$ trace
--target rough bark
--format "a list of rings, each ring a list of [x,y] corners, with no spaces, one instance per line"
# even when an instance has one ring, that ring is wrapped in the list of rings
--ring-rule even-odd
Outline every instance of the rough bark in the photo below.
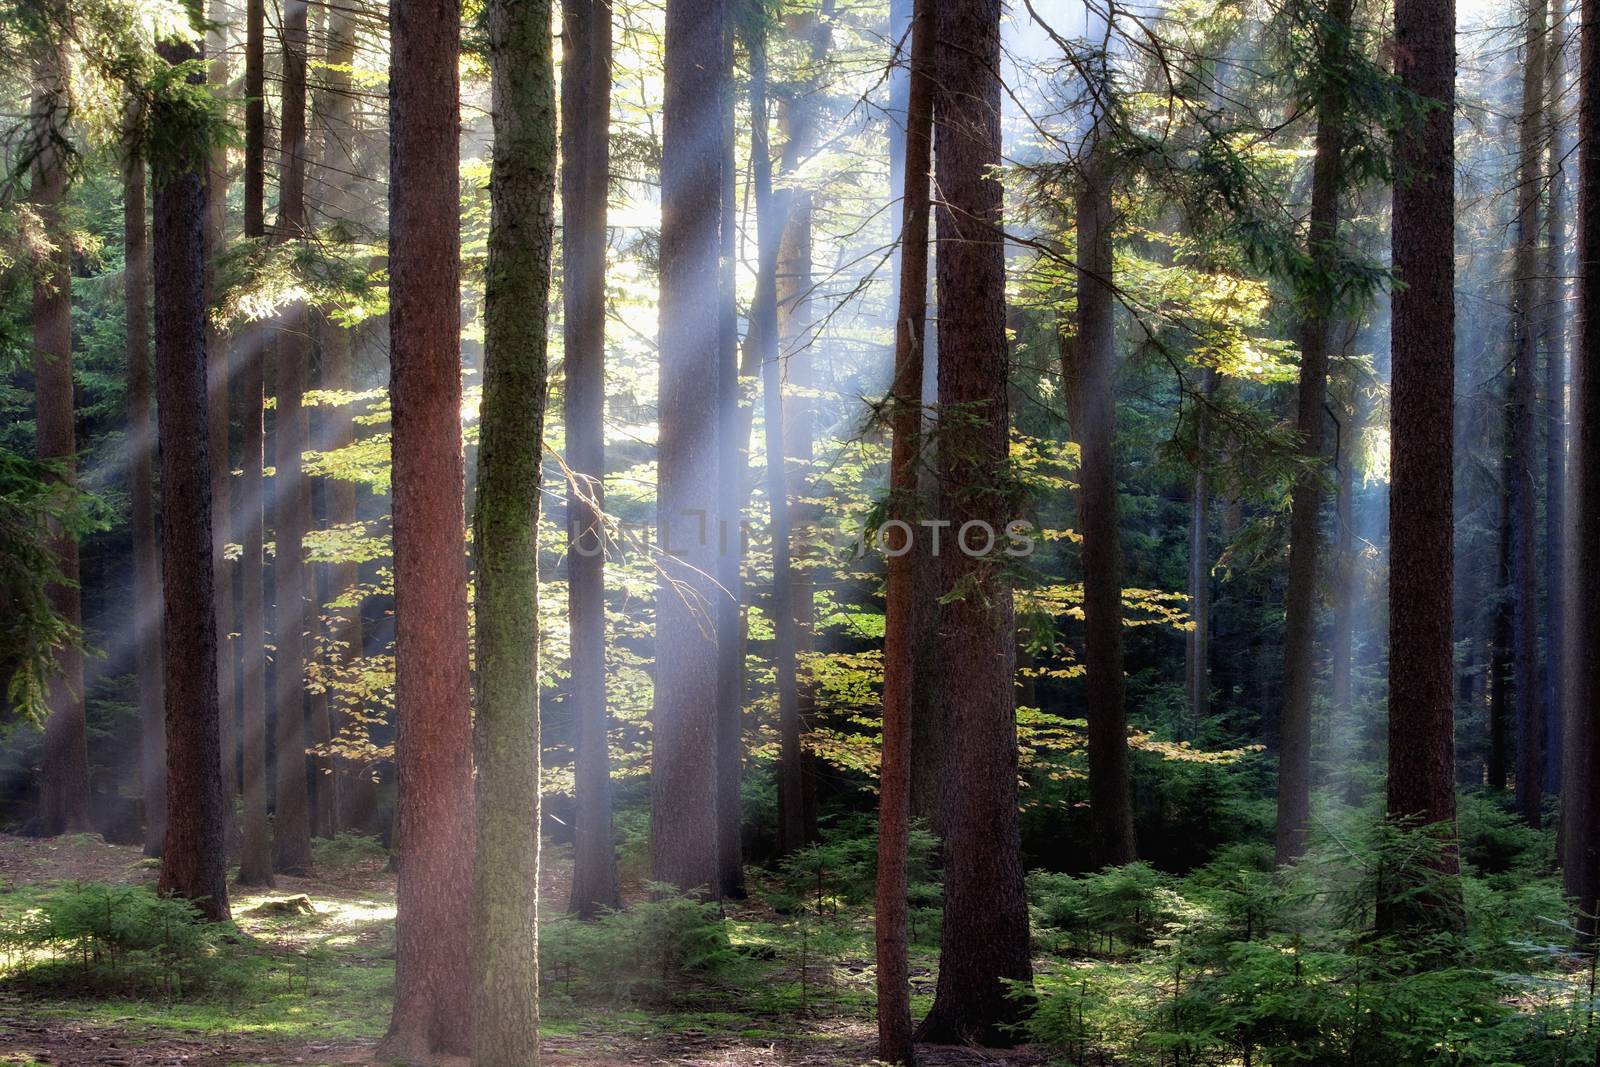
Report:
[[[259,323],[247,322],[238,331],[239,380],[236,398],[240,435],[239,533],[241,546],[240,569],[241,723],[243,819],[238,880],[240,885],[267,886],[273,885],[270,825],[267,812],[266,635],[264,603],[264,384],[265,332]],[[247,0],[245,66],[244,236],[248,241],[264,238],[264,0]]]
[[[1519,134],[1520,161],[1513,294],[1513,315],[1516,340],[1512,371],[1512,431],[1510,457],[1512,520],[1512,577],[1514,596],[1514,668],[1518,735],[1515,798],[1518,811],[1526,824],[1537,828],[1541,822],[1543,762],[1541,748],[1543,724],[1538,673],[1539,645],[1537,531],[1537,435],[1536,408],[1539,353],[1539,246],[1543,231],[1541,194],[1545,178],[1543,99],[1546,72],[1547,0],[1532,0],[1529,11]]]
[[[1540,328],[1545,348],[1543,401],[1545,488],[1545,519],[1543,565],[1547,603],[1543,694],[1544,792],[1558,795],[1562,789],[1563,751],[1563,701],[1565,665],[1565,547],[1566,413],[1567,353],[1566,256],[1568,197],[1566,176],[1567,126],[1562,113],[1566,89],[1564,36],[1568,29],[1565,0],[1552,0],[1546,60],[1544,117],[1550,187],[1548,203],[1547,239],[1544,251]]]
[[[894,374],[891,403],[890,521],[902,524],[895,544],[886,544],[887,584],[875,926],[878,1060],[911,1065],[914,1059],[907,939],[908,850],[911,795],[911,746],[914,727],[917,645],[925,636],[917,611],[919,574],[913,548],[915,525],[922,512],[917,498],[922,430],[922,345],[925,332],[930,202],[931,136],[936,29],[933,0],[917,0],[910,45],[910,90],[906,105]]]
[[[166,767],[162,681],[161,579],[155,505],[154,462],[156,443],[150,412],[150,254],[146,213],[146,172],[143,157],[131,145],[123,167],[128,418],[127,443],[130,489],[130,521],[133,547],[134,601],[133,620],[141,742],[141,777],[144,813],[144,851],[147,856],[159,856],[166,836]]]
[[[1390,557],[1390,664],[1387,811],[1390,818],[1455,828],[1451,600],[1439,592],[1453,588],[1453,569],[1454,213],[1455,0],[1398,0],[1395,13],[1396,63],[1402,87],[1435,106],[1401,126],[1395,143],[1397,178],[1393,201],[1392,250],[1394,268],[1403,285],[1393,294]],[[1386,901],[1379,923],[1385,926],[1457,926],[1460,920],[1459,890],[1445,883],[1438,898]],[[1444,853],[1445,874],[1455,873],[1455,853]]]
[[[1325,424],[1331,314],[1338,289],[1339,255],[1337,247],[1344,150],[1347,137],[1347,104],[1344,92],[1327,88],[1318,97],[1307,254],[1310,265],[1309,276],[1301,283],[1300,368],[1297,403],[1300,466],[1292,488],[1285,626],[1285,694],[1280,716],[1278,801],[1274,856],[1278,864],[1291,863],[1303,855],[1310,816],[1312,708],[1316,598],[1321,542]],[[1353,0],[1332,0],[1319,22],[1319,64],[1334,71],[1345,67]]]
[[[32,109],[32,152],[30,201],[49,247],[42,252],[32,289],[33,356],[37,458],[58,464],[55,476],[70,486],[77,483],[72,350],[70,239],[60,215],[67,188],[64,124],[69,108],[67,47],[64,39],[42,44],[35,58]],[[41,784],[40,832],[45,835],[92,830],[82,648],[75,634],[55,652],[55,668],[48,686]],[[48,595],[54,612],[76,631],[81,622],[78,545],[73,533],[55,527],[50,544],[62,581],[51,584]]]
[[[1116,360],[1114,329],[1111,190],[1103,153],[1097,143],[1086,158],[1077,206],[1079,259],[1075,367],[1065,372],[1074,382],[1080,461],[1079,525],[1085,632],[1085,654],[1092,867],[1128,864],[1135,855],[1128,754],[1122,639],[1119,509],[1114,437]]]
[[[658,480],[658,543],[663,554],[657,604],[650,855],[654,879],[684,889],[715,894],[719,888],[717,852],[716,703],[717,651],[712,613],[718,592],[714,585],[717,445],[715,382],[719,327],[720,267],[721,155],[705,148],[718,142],[727,65],[728,16],[723,0],[668,0],[665,19],[665,80],[663,122]]]
[[[219,921],[229,918],[226,878],[225,803],[222,775],[212,552],[206,339],[204,213],[206,156],[202,146],[185,146],[179,159],[159,160],[154,168],[152,246],[156,373],[162,492],[161,522],[165,632],[165,722],[167,742],[167,828],[159,885],[160,891],[189,898],[206,918]],[[195,48],[188,43],[165,43],[158,50],[174,65],[197,57]]]
[[[988,524],[1002,545],[1009,516],[1008,406],[1001,187],[993,172],[1000,162],[999,0],[984,0],[938,13],[935,100],[936,179],[939,190],[937,272],[940,301],[941,512],[956,540],[940,554],[945,589],[954,594],[943,615],[940,637],[950,693],[945,846],[945,909],[935,1002],[921,1029],[926,1040],[1010,1044],[1020,1008],[1004,981],[1030,982],[1029,930],[1019,840],[1015,703],[1015,634],[1011,588],[1000,549],[985,550],[980,526],[967,533],[972,555],[958,546],[968,523]]]
[[[602,523],[605,459],[605,276],[613,10],[607,0],[564,0],[561,105],[562,154],[561,171],[563,284],[564,418],[567,441],[566,461],[575,479],[567,488],[568,604],[572,675],[569,688],[572,720],[576,723],[574,866],[570,910],[585,920],[621,905],[616,858],[609,757],[610,716],[605,687],[605,535]]]
[[[390,1027],[381,1049],[389,1058],[419,1058],[435,1053],[465,1053],[470,1046],[469,908],[473,847],[472,746],[468,665],[463,452],[460,415],[461,396],[459,274],[459,96],[460,10],[451,0],[410,0],[391,9],[392,72],[390,83],[390,321],[396,648],[396,843],[399,853],[395,994]]]
[[[309,652],[307,630],[314,620],[303,543],[310,526],[310,486],[302,471],[302,455],[308,444],[307,416],[303,401],[310,361],[308,312],[303,301],[285,308],[272,336],[275,399],[274,432],[275,487],[271,497],[271,523],[274,533],[275,646],[275,805],[273,823],[274,870],[303,875],[311,866],[309,793],[306,752],[305,676]],[[285,0],[282,30],[283,79],[280,118],[279,204],[274,241],[302,239],[306,228],[304,194],[306,147],[307,0]]]
[[[473,725],[476,760],[476,847],[472,895],[473,1063],[476,1067],[537,1067],[538,1050],[538,874],[540,854],[538,620],[538,528],[542,439],[548,384],[547,339],[557,135],[549,0],[491,0],[486,17],[492,81],[494,144],[491,175],[491,213],[485,286],[485,365],[475,510],[477,707]]]

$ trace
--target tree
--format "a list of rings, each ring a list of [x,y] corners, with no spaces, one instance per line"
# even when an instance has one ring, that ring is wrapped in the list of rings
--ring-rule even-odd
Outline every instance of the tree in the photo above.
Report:
[[[415,0],[391,10],[389,237],[394,573],[396,632],[396,844],[399,852],[395,993],[390,1026],[381,1051],[390,1058],[420,1058],[436,1053],[465,1053],[470,1045],[469,914],[461,905],[471,895],[473,829],[472,768],[461,402],[459,277],[459,97],[460,11],[451,0]]]
[[[38,459],[55,464],[54,476],[71,487],[77,484],[72,349],[70,241],[60,214],[67,189],[68,147],[63,130],[71,109],[65,26],[59,34],[39,45],[35,58],[31,124],[31,205],[50,244],[41,250],[32,291],[33,354],[36,412],[36,444]],[[83,654],[75,633],[57,646],[55,670],[49,685],[41,783],[40,831],[47,835],[91,830],[87,733],[84,699]],[[72,533],[60,527],[53,532],[52,547],[61,580],[49,586],[52,610],[75,631],[81,621],[78,544]],[[66,22],[66,11],[50,5],[53,21]]]
[[[1076,365],[1064,373],[1071,386],[1080,459],[1079,521],[1084,620],[1092,865],[1096,868],[1130,863],[1135,853],[1128,761],[1122,639],[1119,512],[1114,442],[1116,358],[1114,330],[1111,176],[1108,170],[1102,115],[1086,149],[1078,198],[1078,303],[1074,357]]]
[[[1451,604],[1439,591],[1453,588],[1452,527],[1454,367],[1454,152],[1455,0],[1398,0],[1395,11],[1395,54],[1401,88],[1425,104],[1420,113],[1407,116],[1396,133],[1392,236],[1393,266],[1402,284],[1392,297],[1391,456],[1389,694],[1387,813],[1391,819],[1455,827]],[[1459,920],[1459,896],[1447,890],[1444,899],[1386,896],[1382,926],[1455,925]],[[1446,874],[1454,874],[1455,855],[1447,850],[1442,858]]]
[[[941,193],[938,211],[937,281],[940,298],[939,368],[941,515],[957,539],[941,556],[946,603],[940,640],[947,671],[948,724],[944,918],[936,999],[921,1031],[928,1041],[1006,1044],[1020,1009],[1005,981],[1030,982],[1029,929],[1019,839],[1015,705],[1015,631],[1008,561],[994,550],[1008,523],[1009,413],[1001,186],[993,173],[1001,160],[999,56],[1001,3],[987,0],[939,11],[935,99],[936,181]],[[985,549],[981,530],[993,535]]]
[[[1566,263],[1567,239],[1567,124],[1562,118],[1562,104],[1566,91],[1565,41],[1567,15],[1564,0],[1552,0],[1546,59],[1545,99],[1543,111],[1550,177],[1541,322],[1546,354],[1543,404],[1546,508],[1543,568],[1546,593],[1546,666],[1543,691],[1544,787],[1549,794],[1561,792],[1563,774],[1563,696],[1565,688],[1565,598],[1562,584],[1567,576],[1564,528],[1566,520],[1565,496],[1567,428]]]
[[[166,762],[163,712],[160,609],[161,579],[155,505],[154,462],[156,443],[150,412],[150,255],[146,211],[146,168],[141,147],[131,135],[126,146],[123,172],[128,419],[128,446],[134,581],[134,633],[137,646],[137,684],[141,739],[141,777],[144,813],[144,851],[147,856],[160,856],[166,833]],[[138,128],[139,116],[130,116],[130,135]]]
[[[1567,782],[1586,787],[1581,796],[1576,853],[1568,847],[1567,864],[1579,866],[1574,886],[1583,939],[1593,943],[1597,930],[1596,914],[1600,912],[1600,775],[1593,768],[1600,755],[1600,733],[1592,722],[1600,692],[1600,658],[1592,654],[1600,644],[1600,615],[1587,608],[1600,598],[1600,315],[1593,312],[1600,307],[1600,81],[1600,11],[1588,0],[1581,7],[1579,39],[1578,175],[1577,232],[1577,339],[1573,370],[1572,422],[1576,432],[1570,497],[1576,580],[1567,620],[1573,654],[1568,680],[1568,724],[1582,723],[1580,737],[1587,741],[1587,760],[1575,759],[1569,771],[1581,768],[1581,775],[1567,774]]]
[[[612,27],[610,5],[603,0],[563,0],[561,201],[562,205],[564,404],[568,466],[573,473],[567,496],[568,601],[572,670],[569,698],[576,727],[574,865],[570,909],[584,920],[620,905],[610,781],[610,717],[605,688],[605,532],[603,524],[605,445],[605,283]]]
[[[1195,469],[1191,480],[1188,572],[1189,612],[1193,626],[1186,638],[1186,688],[1190,712],[1196,721],[1202,721],[1207,712],[1210,696],[1211,567],[1210,556],[1210,475],[1205,466],[1209,461],[1212,435],[1210,414],[1206,409],[1215,393],[1218,377],[1215,368],[1208,367],[1201,371],[1201,402],[1196,406]]]
[[[491,211],[485,291],[485,366],[475,511],[477,707],[473,730],[477,770],[475,862],[472,896],[473,1064],[480,1067],[526,1067],[538,1064],[538,888],[540,855],[538,617],[538,529],[542,437],[548,382],[547,350],[548,296],[554,233],[553,204],[556,158],[556,121],[550,3],[494,0],[486,11],[492,77],[494,144],[490,185]]]
[[[914,1055],[907,948],[907,859],[910,821],[912,739],[915,728],[915,675],[920,629],[917,556],[913,553],[914,525],[918,519],[919,445],[922,434],[922,345],[925,338],[933,94],[936,27],[933,0],[918,0],[913,14],[910,48],[910,90],[906,105],[894,378],[890,397],[892,445],[889,492],[891,521],[902,523],[903,541],[889,550],[887,564],[886,628],[884,646],[883,744],[879,786],[878,868],[876,892],[876,940],[879,1059],[889,1063],[913,1064]]]
[[[186,142],[173,149],[173,158],[154,159],[152,243],[156,370],[162,489],[161,525],[165,619],[165,718],[167,745],[167,826],[159,890],[189,898],[206,918],[219,922],[230,917],[226,882],[225,803],[222,778],[211,530],[212,506],[208,450],[204,216],[207,145]],[[182,109],[195,105],[177,96],[157,102],[150,119],[158,127],[187,129]],[[174,66],[196,58],[196,49],[189,43],[161,44],[161,55]]]
[[[275,379],[275,487],[271,509],[275,540],[274,571],[276,644],[275,717],[276,788],[273,827],[275,871],[304,874],[311,865],[309,795],[305,753],[305,667],[308,659],[307,630],[314,616],[307,608],[310,591],[302,546],[310,524],[310,484],[302,473],[302,455],[308,443],[307,417],[303,402],[310,355],[308,346],[309,324],[304,302],[298,301],[286,308],[272,338]],[[274,239],[281,242],[303,238],[305,231],[307,0],[285,0],[282,30],[283,66],[278,214]]]
[[[1325,464],[1324,431],[1331,317],[1339,291],[1338,227],[1346,142],[1349,136],[1348,105],[1344,84],[1335,73],[1318,93],[1310,218],[1306,253],[1310,267],[1300,286],[1302,307],[1297,423],[1302,464],[1293,483],[1285,628],[1285,696],[1280,718],[1279,776],[1275,858],[1280,865],[1295,861],[1303,854],[1310,815],[1312,698],[1316,593],[1321,554],[1322,470]],[[1335,72],[1348,67],[1353,0],[1329,0],[1326,9],[1313,13],[1318,41],[1318,67]]]
[[[660,358],[658,476],[658,540],[662,553],[656,624],[656,661],[651,784],[651,867],[656,880],[685,889],[717,893],[716,710],[717,647],[710,614],[719,591],[714,587],[717,442],[715,389],[719,322],[720,276],[721,154],[705,148],[718,143],[724,82],[728,79],[727,14],[723,0],[670,0],[666,8],[660,259]]]

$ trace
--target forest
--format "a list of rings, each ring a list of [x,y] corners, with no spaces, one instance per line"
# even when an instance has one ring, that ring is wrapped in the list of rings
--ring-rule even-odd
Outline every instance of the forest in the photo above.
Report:
[[[1600,2],[1592,0],[0,0],[0,1060],[3,1064],[938,1067],[1566,1067],[1600,1059]]]

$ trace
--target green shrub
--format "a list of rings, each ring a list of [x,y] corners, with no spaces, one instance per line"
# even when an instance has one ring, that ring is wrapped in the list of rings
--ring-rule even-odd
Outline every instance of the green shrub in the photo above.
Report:
[[[313,866],[320,872],[348,872],[363,868],[380,867],[388,862],[388,851],[376,836],[353,833],[340,833],[331,838],[314,838],[312,845]]]
[[[247,981],[252,963],[224,952],[224,941],[237,933],[230,923],[206,923],[192,903],[181,898],[159,896],[147,887],[70,883],[46,896],[38,906],[0,929],[12,980],[94,994],[184,996],[235,991]]]

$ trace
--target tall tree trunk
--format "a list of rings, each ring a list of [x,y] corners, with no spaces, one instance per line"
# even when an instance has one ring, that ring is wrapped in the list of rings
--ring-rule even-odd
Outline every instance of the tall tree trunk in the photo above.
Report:
[[[473,797],[461,403],[459,271],[459,99],[460,9],[452,0],[409,0],[391,9],[389,256],[396,656],[396,842],[399,854],[395,992],[390,1027],[381,1049],[390,1058],[422,1058],[434,1053],[465,1053],[470,1046],[469,913],[461,904],[470,898],[473,861]]]
[[[1091,864],[1096,868],[1126,864],[1135,857],[1123,669],[1119,527],[1115,449],[1115,404],[1116,358],[1114,328],[1111,186],[1103,151],[1097,142],[1083,164],[1083,185],[1077,200],[1079,261],[1075,367],[1065,372],[1074,385],[1081,463],[1079,506],[1085,625],[1091,845]]]
[[[225,830],[230,855],[236,840],[234,801],[239,792],[235,660],[236,646],[231,639],[234,623],[232,566],[225,555],[231,536],[231,457],[229,439],[231,377],[227,334],[206,315],[208,456],[211,464],[212,548],[215,630],[217,645],[217,681]],[[216,258],[224,247],[228,181],[225,147],[217,146],[209,152],[205,173],[206,194],[205,233],[206,259],[204,305],[208,308],[215,302]],[[219,0],[212,0],[206,40],[208,89],[217,95],[226,94],[227,64],[222,31],[225,15]]]
[[[33,355],[36,408],[36,448],[38,459],[58,463],[58,477],[68,485],[77,485],[72,350],[70,238],[60,215],[67,187],[62,128],[69,113],[68,50],[64,36],[41,45],[34,61],[33,130],[30,201],[49,243],[36,273],[32,291]],[[48,686],[41,787],[40,831],[46,836],[92,829],[82,649],[75,634],[57,647],[54,673]],[[49,587],[52,610],[75,630],[81,623],[77,538],[65,529],[52,529],[51,545],[61,580]],[[65,19],[64,9],[54,13]]]
[[[616,859],[609,758],[610,716],[605,687],[605,608],[604,565],[607,540],[603,525],[605,450],[605,297],[612,48],[612,8],[606,0],[563,0],[563,21],[561,198],[562,202],[566,460],[574,476],[567,495],[568,597],[572,676],[569,690],[576,730],[575,765],[576,820],[571,910],[584,920],[621,905]]]
[[[1510,485],[1513,478],[1510,442],[1513,434],[1514,410],[1508,395],[1503,402],[1503,438],[1501,444],[1501,475],[1490,653],[1489,657],[1488,752],[1486,760],[1486,785],[1494,793],[1504,793],[1510,780],[1508,725],[1515,714],[1512,704],[1514,621],[1514,607],[1511,581],[1512,561],[1512,496]]]
[[[1031,981],[1028,917],[1020,850],[1015,709],[1015,634],[1012,593],[1003,560],[983,538],[984,524],[1003,541],[1011,493],[995,491],[1009,483],[1008,357],[1005,324],[1002,188],[994,174],[1001,160],[999,59],[1001,2],[985,0],[939,11],[937,28],[935,116],[939,202],[937,273],[940,307],[939,403],[943,411],[962,413],[940,427],[941,511],[956,539],[941,556],[945,589],[956,594],[944,612],[941,642],[950,690],[945,853],[945,906],[936,997],[921,1033],[930,1041],[1008,1044],[1021,1006],[1004,983]]]
[[[1600,312],[1600,156],[1600,8],[1591,0],[1584,0],[1581,8],[1579,42],[1579,87],[1577,243],[1577,342],[1573,371],[1572,423],[1577,434],[1573,452],[1571,489],[1573,562],[1577,569],[1574,593],[1570,598],[1567,622],[1573,654],[1568,681],[1567,723],[1579,729],[1567,738],[1569,746],[1581,739],[1587,759],[1574,758],[1566,776],[1572,796],[1581,799],[1574,840],[1581,848],[1567,851],[1567,863],[1578,867],[1577,877],[1569,880],[1568,891],[1575,894],[1583,939],[1592,942],[1597,932],[1596,914],[1600,909],[1600,776],[1593,768],[1600,757],[1600,733],[1592,723],[1600,691],[1600,613],[1592,609],[1600,600]]]
[[[1209,404],[1216,391],[1218,374],[1212,366],[1201,371],[1200,401],[1196,409],[1196,467],[1192,475],[1190,501],[1188,578],[1189,610],[1192,626],[1186,637],[1186,689],[1190,714],[1196,723],[1202,722],[1207,714],[1211,684],[1209,671],[1211,594],[1210,518],[1210,476],[1204,465],[1210,462],[1211,434]]]
[[[1366,417],[1361,372],[1352,368],[1348,375],[1348,395],[1343,408],[1344,420],[1340,429],[1337,454],[1337,488],[1335,510],[1335,544],[1333,577],[1333,609],[1330,676],[1331,712],[1334,724],[1346,746],[1352,742],[1355,722],[1353,697],[1357,567],[1356,531],[1356,446]],[[1346,747],[1340,750],[1347,755],[1352,751]]]
[[[936,30],[933,0],[917,0],[910,44],[910,90],[905,109],[905,126],[894,379],[890,398],[892,443],[889,492],[890,522],[900,526],[900,542],[887,546],[887,585],[875,931],[877,972],[878,1058],[887,1063],[914,1063],[907,938],[908,853],[917,644],[927,636],[918,614],[918,574],[914,529],[922,511],[918,497],[922,419],[922,344],[925,333],[930,201],[929,190]]]
[[[243,822],[238,880],[241,885],[269,886],[273,883],[270,827],[267,814],[266,633],[264,605],[264,385],[265,331],[259,322],[246,322],[238,332],[239,387],[236,398],[240,428],[240,650],[242,673],[241,706]],[[264,168],[265,144],[264,83],[264,0],[247,0],[246,19],[244,192],[243,229],[246,240],[259,241],[264,238]]]
[[[1398,130],[1392,232],[1392,262],[1402,285],[1392,299],[1392,370],[1390,564],[1390,661],[1387,811],[1390,818],[1455,827],[1451,601],[1439,591],[1453,589],[1454,213],[1455,0],[1398,0],[1395,15],[1395,55],[1402,88],[1436,105]],[[1460,925],[1460,890],[1446,887],[1440,898],[1386,898],[1379,919],[1383,927]],[[1455,872],[1456,855],[1448,850],[1442,858],[1447,874]]]
[[[182,145],[180,157],[159,162],[153,180],[153,254],[155,346],[162,496],[161,519],[165,629],[165,721],[167,741],[167,829],[159,885],[160,891],[189,898],[206,918],[217,921],[229,918],[224,840],[225,802],[222,780],[212,553],[206,345],[204,226],[207,158],[204,145]],[[161,56],[174,65],[197,58],[196,48],[184,42],[159,45]],[[151,121],[176,125],[181,115],[162,113],[174,104],[158,105]]]
[[[307,630],[316,614],[308,609],[311,590],[302,547],[310,525],[310,488],[302,472],[301,456],[308,444],[307,415],[302,403],[310,361],[308,315],[304,302],[296,302],[285,309],[272,339],[275,380],[275,486],[271,509],[275,543],[274,568],[276,655],[274,866],[277,871],[294,874],[307,873],[311,864],[305,704],[308,651]],[[280,124],[279,207],[274,240],[281,242],[302,239],[306,231],[304,196],[306,141],[307,0],[285,0],[282,31],[283,83]]]
[[[473,729],[477,769],[476,844],[473,888],[473,1067],[529,1067],[538,1065],[538,883],[540,851],[538,621],[538,522],[543,429],[548,384],[547,341],[557,137],[549,0],[491,0],[487,14],[494,138],[485,298],[485,367],[475,509],[477,706]]]
[[[1547,601],[1545,653],[1546,663],[1543,691],[1544,789],[1549,794],[1562,792],[1565,611],[1565,499],[1567,422],[1566,417],[1566,298],[1567,184],[1564,172],[1567,151],[1566,124],[1562,115],[1566,86],[1564,34],[1568,31],[1565,0],[1552,0],[1550,31],[1547,44],[1544,116],[1550,180],[1540,331],[1546,345],[1543,402],[1546,514],[1543,568]]]
[[[129,143],[124,168],[125,289],[128,374],[128,446],[134,581],[133,625],[141,732],[141,774],[144,814],[144,851],[147,856],[160,856],[166,835],[166,765],[162,686],[161,580],[154,494],[154,460],[156,445],[150,410],[150,255],[146,214],[146,169],[137,145]]]
[[[723,0],[669,0],[666,8],[660,275],[660,356],[658,478],[658,539],[662,552],[662,577],[657,596],[655,699],[652,748],[651,863],[654,879],[687,890],[718,892],[716,714],[717,651],[712,613],[719,592],[714,584],[717,444],[715,383],[719,332],[722,154],[706,148],[718,143],[728,66],[728,14]]]
[[[1295,862],[1304,852],[1310,815],[1312,710],[1316,593],[1321,552],[1322,470],[1324,463],[1324,408],[1326,404],[1331,313],[1338,294],[1339,256],[1338,246],[1339,200],[1343,179],[1343,156],[1347,134],[1347,103],[1337,75],[1318,97],[1307,254],[1311,269],[1299,285],[1303,312],[1297,414],[1301,467],[1293,482],[1285,625],[1285,695],[1280,716],[1279,775],[1275,857],[1279,865]],[[1336,71],[1347,67],[1353,0],[1331,0],[1319,23],[1319,66]]]
[[[1541,741],[1544,727],[1538,679],[1538,563],[1536,554],[1537,428],[1535,408],[1537,393],[1540,282],[1539,244],[1542,232],[1541,190],[1545,180],[1543,147],[1546,131],[1543,100],[1546,74],[1547,0],[1532,0],[1529,11],[1519,138],[1521,155],[1513,294],[1516,343],[1512,372],[1511,496],[1512,500],[1513,581],[1515,612],[1514,655],[1518,739],[1515,795],[1518,812],[1529,826],[1540,826],[1543,793]]]

